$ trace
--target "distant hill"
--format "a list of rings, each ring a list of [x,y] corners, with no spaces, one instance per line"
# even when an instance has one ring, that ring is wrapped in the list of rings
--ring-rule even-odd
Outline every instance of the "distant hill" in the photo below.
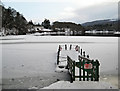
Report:
[[[107,19],[105,20],[100,20],[89,22],[88,22],[81,24],[85,29],[86,30],[95,30],[93,29],[102,30],[110,30],[119,31],[118,26],[118,20],[116,19]]]
[[[82,26],[91,26],[101,24],[109,24],[116,23],[118,21],[115,19],[107,19],[105,20],[98,20],[90,22],[83,23]]]

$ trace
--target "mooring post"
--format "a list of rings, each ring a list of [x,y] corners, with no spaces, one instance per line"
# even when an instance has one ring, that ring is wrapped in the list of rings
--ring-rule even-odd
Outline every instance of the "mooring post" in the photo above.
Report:
[[[81,50],[81,56],[82,54],[82,48]]]
[[[80,46],[78,46],[78,53],[80,53]]]
[[[89,58],[89,55],[87,55],[87,58]]]
[[[81,64],[82,66],[81,62],[80,55],[79,58],[79,81],[81,81]]]
[[[75,81],[75,61],[73,61],[73,81]]]
[[[85,52],[84,50],[83,55],[85,58]]]
[[[65,43],[65,50],[67,50],[67,45]]]
[[[100,65],[98,60],[96,60],[96,81],[99,81],[99,65]]]
[[[72,45],[70,43],[70,51],[72,49]]]
[[[59,64],[59,60],[60,50],[61,46],[59,45],[57,56],[57,66]]]
[[[83,60],[83,81],[85,81],[85,70],[84,66],[85,60]]]
[[[93,81],[93,75],[94,77],[93,69],[92,67],[91,77],[91,81]],[[91,63],[94,64],[94,60],[93,59]]]

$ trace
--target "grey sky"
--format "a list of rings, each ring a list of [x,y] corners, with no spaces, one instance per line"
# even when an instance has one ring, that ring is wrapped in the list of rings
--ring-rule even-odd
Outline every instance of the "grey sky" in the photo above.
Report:
[[[118,18],[118,1],[120,0],[2,0],[3,4],[7,7],[9,6],[15,9],[24,15],[27,20],[33,20],[34,22],[38,22],[40,23],[46,18],[50,20],[51,22],[58,21],[69,21],[77,23],[82,23],[90,21],[98,20],[103,19],[114,19]]]

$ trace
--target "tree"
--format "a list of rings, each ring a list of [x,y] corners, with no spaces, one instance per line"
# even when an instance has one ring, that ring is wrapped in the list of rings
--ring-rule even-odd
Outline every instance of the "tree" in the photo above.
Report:
[[[41,25],[45,28],[48,29],[50,28],[50,21],[47,19],[45,19],[44,22],[43,21]]]
[[[16,27],[19,31],[18,34],[26,34],[27,32],[27,22],[25,18],[22,16],[24,15],[22,15],[18,12],[17,11],[17,16],[15,17],[15,21]]]
[[[33,25],[34,25],[31,19],[28,23],[28,24]]]
[[[61,31],[61,32],[66,30],[64,29],[71,29],[69,30],[73,32],[73,35],[77,35],[81,34],[84,35],[85,31],[84,27],[82,26],[80,25],[82,24],[77,24],[70,22],[60,22],[56,21],[55,23],[54,21],[52,27],[53,31]]]
[[[5,29],[5,30],[14,28],[18,30],[18,34],[26,34],[27,32],[27,27],[26,24],[27,26],[27,21],[23,15],[18,12],[14,9],[10,7],[7,9],[3,6],[2,7],[2,27],[6,28]]]

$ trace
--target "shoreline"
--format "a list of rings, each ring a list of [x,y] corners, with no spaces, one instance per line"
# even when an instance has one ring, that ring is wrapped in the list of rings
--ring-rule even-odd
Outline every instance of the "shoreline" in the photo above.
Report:
[[[63,74],[60,73],[55,76],[55,74],[49,75],[49,77],[45,77],[45,78],[40,76],[32,77],[15,78],[2,79],[3,83],[2,84],[3,87],[1,88],[6,89],[36,89],[34,88],[41,89],[47,87],[48,87],[53,84],[58,83],[56,82],[63,81],[70,82],[70,79],[66,79],[70,77],[63,78],[66,76],[59,76]],[[98,82],[103,82],[111,84],[112,86],[118,88],[118,76],[116,75],[101,75],[100,77],[100,81]],[[92,82],[94,81],[90,81],[87,83]],[[73,81],[76,82],[78,81]],[[87,82],[86,80],[85,82]],[[63,87],[62,89],[64,89]]]
[[[69,81],[70,79],[71,78],[67,76],[69,76],[68,73],[64,73],[66,72],[62,73],[54,73],[40,76],[36,75],[38,76],[30,76],[32,77],[28,76],[27,76],[19,78],[5,78],[7,79],[3,78],[2,81],[2,83],[3,87],[1,88],[6,89],[32,89],[30,88],[35,87],[39,89],[40,89],[44,87],[48,86],[58,81],[62,80]]]

